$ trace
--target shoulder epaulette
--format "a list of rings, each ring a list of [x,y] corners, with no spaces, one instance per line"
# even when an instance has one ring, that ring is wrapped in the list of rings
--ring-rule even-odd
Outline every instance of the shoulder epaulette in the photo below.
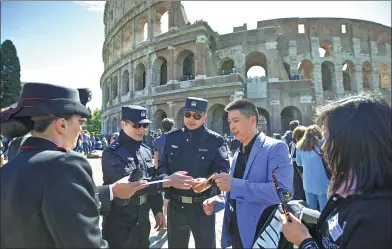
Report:
[[[218,138],[223,137],[218,133],[209,129],[206,129],[207,134],[213,137]]]
[[[184,130],[184,128],[180,129],[176,129],[172,131],[171,130],[168,134],[167,132],[167,135],[175,134],[181,132],[185,131]]]

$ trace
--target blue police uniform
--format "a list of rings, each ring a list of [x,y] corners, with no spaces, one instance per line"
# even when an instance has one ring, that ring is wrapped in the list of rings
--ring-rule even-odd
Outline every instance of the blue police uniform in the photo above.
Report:
[[[229,163],[227,150],[225,144],[224,138],[220,135],[206,128],[204,125],[194,130],[190,130],[186,127],[173,131],[167,135],[165,147],[162,155],[159,159],[159,166],[158,170],[161,175],[170,175],[175,172],[180,171],[187,171],[189,176],[196,178],[206,178],[215,173],[228,172],[229,168]],[[196,248],[215,248],[215,215],[207,216],[204,212],[202,206],[203,201],[218,193],[216,187],[202,193],[196,193],[192,190],[183,190],[172,188],[165,189],[165,198],[170,199],[168,206],[168,248],[188,248],[190,229],[194,237]],[[199,113],[205,113],[207,108],[208,101],[204,99],[188,97],[186,100],[184,111],[191,111]]]
[[[149,248],[149,236],[151,227],[149,219],[149,209],[153,211],[154,215],[162,211],[163,201],[161,193],[163,184],[159,184],[153,184],[146,188],[135,193],[136,194],[127,200],[123,200],[115,198],[112,202],[110,211],[104,215],[103,222],[103,236],[108,242],[110,247],[119,248]],[[129,181],[137,181],[143,179],[150,181],[162,179],[162,177],[156,177],[156,171],[150,149],[140,141],[136,141],[121,131],[118,138],[104,150],[102,157],[102,168],[104,185],[113,183],[124,177],[129,176]],[[147,118],[147,110],[140,106],[127,106],[122,108],[122,120],[128,120],[135,124],[139,124],[152,123]]]

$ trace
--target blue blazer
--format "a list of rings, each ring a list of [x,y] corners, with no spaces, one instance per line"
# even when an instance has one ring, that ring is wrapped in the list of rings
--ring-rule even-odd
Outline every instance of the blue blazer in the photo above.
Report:
[[[257,224],[262,213],[266,207],[281,202],[277,194],[272,177],[272,172],[276,167],[280,167],[275,173],[280,185],[292,190],[293,178],[293,169],[290,155],[287,144],[285,142],[268,137],[261,132],[256,139],[253,146],[248,159],[243,179],[239,179],[233,178],[231,192],[226,193],[226,200],[234,199],[237,201],[236,210],[239,230],[242,242],[244,248],[251,248],[254,240]],[[232,241],[228,229],[230,222],[229,209],[229,205],[222,196],[215,196],[216,201],[215,212],[224,209],[224,216],[221,243],[222,248],[231,247]],[[238,154],[238,149],[233,158],[230,173],[233,176]]]

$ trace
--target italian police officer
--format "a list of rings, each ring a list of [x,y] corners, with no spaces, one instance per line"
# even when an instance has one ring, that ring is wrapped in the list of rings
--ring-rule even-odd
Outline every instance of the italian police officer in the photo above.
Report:
[[[170,186],[168,182],[179,182],[180,187],[186,188],[190,189],[190,180],[188,176],[177,176],[165,177],[167,182],[152,184],[142,190],[137,191],[132,197],[125,201],[116,198],[111,204],[111,211],[104,215],[103,224],[103,235],[111,247],[118,248],[148,248],[150,231],[149,210],[152,209],[156,222],[156,227],[160,230],[166,226],[165,222],[165,218],[162,212],[163,201],[161,192],[164,186]],[[162,180],[164,177],[157,177],[151,152],[149,148],[141,142],[148,126],[151,122],[147,117],[147,109],[140,106],[131,105],[122,107],[121,127],[122,129],[118,138],[104,150],[102,157],[102,168],[104,185],[112,183],[126,176],[129,176],[129,181],[135,181],[142,180],[149,181]]]
[[[172,132],[167,135],[165,148],[163,154],[159,159],[159,166],[158,170],[161,175],[169,175],[173,172],[178,171],[184,171],[197,182],[202,181],[206,178],[215,173],[228,172],[230,166],[229,165],[228,155],[224,140],[222,136],[206,128],[204,124],[207,118],[206,114],[208,101],[200,98],[188,97],[185,102],[184,111],[184,127]],[[175,186],[165,189],[165,198],[169,198],[168,213],[168,248],[188,248],[190,231],[192,231],[195,241],[196,248],[216,248],[215,229],[215,215],[207,216],[202,209],[203,201],[214,195],[212,188],[202,193],[196,193],[192,190],[177,189]]]
[[[99,223],[99,211],[100,203],[95,185],[92,178],[92,170],[87,160],[71,149],[75,146],[78,134],[90,113],[85,106],[80,103],[78,90],[49,84],[37,83],[28,83],[23,86],[16,109],[1,114],[2,132],[12,138],[31,132],[31,136],[26,139],[20,150],[12,160],[1,168],[1,248],[53,247],[64,248],[79,247],[77,248],[107,247],[107,242],[102,239]]]

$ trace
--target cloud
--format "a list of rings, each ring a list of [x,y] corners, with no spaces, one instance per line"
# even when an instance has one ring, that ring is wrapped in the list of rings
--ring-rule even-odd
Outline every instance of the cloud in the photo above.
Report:
[[[74,1],[83,7],[87,8],[89,11],[104,12],[104,9],[106,1]]]

